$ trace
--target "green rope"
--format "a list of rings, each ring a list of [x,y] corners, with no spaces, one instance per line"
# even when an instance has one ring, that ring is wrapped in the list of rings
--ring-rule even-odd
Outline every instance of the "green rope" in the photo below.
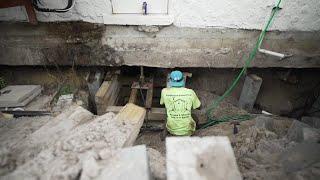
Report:
[[[238,75],[234,80],[231,85],[225,92],[225,93],[212,103],[208,108],[206,114],[208,119],[206,124],[203,125],[199,128],[201,129],[217,124],[221,122],[226,122],[232,120],[247,120],[253,118],[249,115],[242,115],[228,116],[224,116],[220,118],[213,118],[212,113],[225,98],[226,97],[230,95],[230,94],[237,85],[238,84],[240,79],[244,74],[251,62],[255,57],[259,48],[260,47],[265,36],[267,31],[272,23],[272,22],[277,11],[280,9],[279,6],[282,0],[279,0],[277,4],[272,10],[271,14],[267,23],[265,27],[262,32],[261,32],[259,37],[254,48],[251,52],[249,56],[246,60],[244,66]]]

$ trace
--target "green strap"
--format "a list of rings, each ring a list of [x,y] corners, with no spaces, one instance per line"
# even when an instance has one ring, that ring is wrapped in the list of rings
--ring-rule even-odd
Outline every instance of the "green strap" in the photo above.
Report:
[[[279,0],[277,4],[272,10],[271,14],[267,23],[265,27],[262,32],[261,32],[259,37],[254,48],[251,52],[249,56],[246,60],[244,66],[238,75],[234,80],[231,85],[225,92],[225,93],[212,103],[208,108],[206,112],[207,118],[208,119],[206,124],[201,127],[201,129],[205,128],[212,125],[222,122],[224,122],[235,119],[240,120],[246,120],[251,119],[251,116],[247,115],[226,116],[222,116],[224,117],[218,119],[214,118],[212,118],[212,113],[225,98],[225,97],[229,96],[231,92],[232,92],[239,82],[240,79],[244,74],[251,62],[255,57],[259,48],[260,47],[265,36],[267,31],[272,23],[273,20],[277,11],[280,9],[279,6],[282,0]]]

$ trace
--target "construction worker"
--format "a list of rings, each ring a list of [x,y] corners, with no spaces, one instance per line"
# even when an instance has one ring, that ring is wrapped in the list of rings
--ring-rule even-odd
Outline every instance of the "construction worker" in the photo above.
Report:
[[[166,109],[167,117],[165,125],[164,132],[161,136],[161,139],[164,139],[167,134],[167,130],[171,135],[184,136],[188,136],[192,135],[195,130],[196,126],[195,122],[191,116],[191,109],[195,109],[200,107],[201,103],[195,93],[192,89],[185,88],[185,82],[182,71],[173,71],[170,75],[169,86],[171,87],[162,89],[161,94],[160,104],[162,105],[164,104]]]

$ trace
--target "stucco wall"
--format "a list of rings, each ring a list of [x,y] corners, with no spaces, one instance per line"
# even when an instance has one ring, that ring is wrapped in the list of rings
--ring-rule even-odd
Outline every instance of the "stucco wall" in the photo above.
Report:
[[[251,29],[261,29],[265,23],[276,0],[263,0],[265,1],[250,0],[169,0],[169,14],[174,17],[173,24],[178,27],[194,27],[198,28],[209,27],[228,28]],[[316,31],[320,30],[320,0],[283,0],[283,9],[278,15],[271,29],[285,31]],[[55,13],[45,13],[37,12],[37,17],[39,21],[76,21],[80,20],[95,23],[103,23],[104,16],[112,13],[110,0],[76,0],[75,7],[69,12],[61,14]],[[6,20],[25,21],[27,20],[24,8],[19,7],[0,9],[0,20]],[[44,5],[51,7],[62,7],[66,5],[67,0],[42,0]]]

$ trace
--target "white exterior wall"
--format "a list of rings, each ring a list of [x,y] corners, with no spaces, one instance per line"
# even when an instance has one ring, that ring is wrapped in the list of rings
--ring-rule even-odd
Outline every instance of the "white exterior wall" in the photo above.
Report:
[[[264,25],[276,0],[189,0],[169,0],[169,15],[173,17],[173,25],[180,27],[190,27],[201,28],[210,27],[227,28],[250,29],[261,29]],[[278,14],[274,23],[270,29],[284,31],[316,31],[320,30],[320,0],[283,0],[283,10]],[[37,12],[37,17],[39,21],[49,22],[52,21],[78,21],[80,20],[95,23],[105,23],[104,17],[112,15],[111,5],[110,0],[76,0],[75,6],[70,12],[64,13],[45,13]],[[25,9],[17,6],[13,8],[0,9],[0,20],[4,20],[27,21]],[[68,0],[42,0],[44,4],[51,8],[58,7],[64,7]]]

